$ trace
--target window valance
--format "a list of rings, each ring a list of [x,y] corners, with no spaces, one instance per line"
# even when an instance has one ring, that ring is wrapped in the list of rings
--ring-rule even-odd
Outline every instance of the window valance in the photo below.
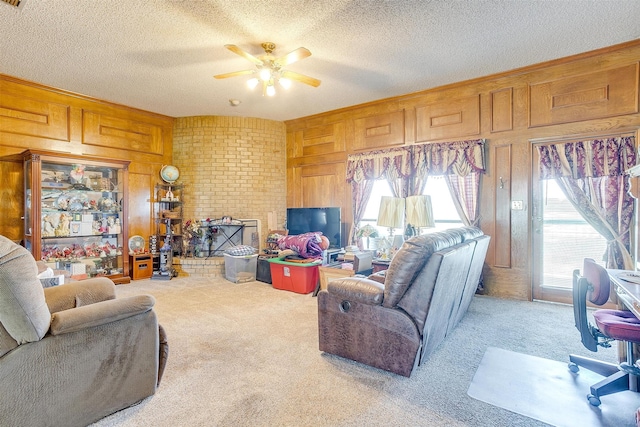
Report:
[[[537,147],[540,155],[539,165],[540,179],[547,179],[565,177],[570,177],[575,179],[588,177],[623,176],[625,171],[636,164],[635,138],[631,136],[603,139],[542,145]]]
[[[418,176],[455,174],[461,176],[466,176],[472,172],[484,172],[485,168],[484,139],[472,140],[452,142],[419,144],[412,146],[412,167]]]
[[[347,182],[361,182],[365,180],[374,180],[382,178],[390,179],[403,178],[410,176],[412,172],[411,161],[411,152],[410,147],[405,146],[396,148],[349,155],[347,159]]]

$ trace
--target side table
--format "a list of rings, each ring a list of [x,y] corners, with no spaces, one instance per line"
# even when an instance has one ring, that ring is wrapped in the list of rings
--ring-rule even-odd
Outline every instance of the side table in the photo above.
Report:
[[[351,277],[355,275],[354,269],[343,269],[339,263],[338,265],[334,266],[318,266],[319,278],[319,286],[314,294],[315,295],[320,290],[326,289],[327,285],[330,280],[345,277]]]
[[[387,260],[373,260],[372,263],[373,273],[376,273],[380,271],[384,271],[384,270],[388,269],[391,261]]]

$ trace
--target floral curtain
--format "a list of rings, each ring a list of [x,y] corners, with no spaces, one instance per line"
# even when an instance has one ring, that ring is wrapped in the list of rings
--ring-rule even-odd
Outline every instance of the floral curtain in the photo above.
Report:
[[[430,175],[442,175],[455,174],[461,176],[465,176],[475,171],[481,173],[485,172],[485,160],[484,149],[485,141],[482,139],[474,140],[439,143],[431,143],[416,145],[412,146],[412,163],[415,174],[419,178]]]
[[[406,146],[384,150],[380,150],[364,153],[349,155],[347,159],[347,182],[361,182],[364,180],[374,180],[384,178],[390,182],[390,185],[395,185],[392,181],[399,178],[407,179],[412,175],[411,154],[411,148]]]
[[[595,228],[608,242],[605,257],[608,268],[621,269],[634,269],[633,260],[630,253],[630,231],[634,210],[634,197],[629,193],[630,181],[625,171],[636,164],[635,137],[629,136],[612,138],[552,144],[537,146],[539,154],[539,169],[541,179],[555,179],[571,203],[587,222]]]
[[[352,183],[353,209],[353,224],[349,234],[349,241],[354,244],[360,244],[357,240],[357,231],[372,190],[374,181],[378,179],[386,179],[394,194],[400,194],[396,197],[402,197],[406,195],[409,179],[412,173],[411,164],[411,150],[408,146],[349,155],[347,161],[347,182]]]
[[[392,191],[393,197],[404,198],[408,197],[409,185],[409,179],[401,178],[397,178],[392,180],[386,179]]]
[[[356,237],[359,224],[362,219],[374,185],[374,180],[364,180],[360,182],[351,181],[352,191],[352,202],[353,220],[349,236],[349,244],[353,245],[354,244],[360,246],[361,244]]]
[[[451,194],[454,205],[463,223],[467,226],[479,226],[479,200],[480,182],[481,174],[475,171],[463,176],[453,174],[449,174],[444,176]]]
[[[403,197],[422,194],[429,175],[445,175],[453,199],[459,214],[466,225],[479,225],[479,199],[480,177],[485,170],[484,139],[464,141],[420,144],[351,155],[347,158],[347,182],[351,182],[354,204],[354,226],[350,234],[350,241],[354,242],[358,224],[361,218],[372,188],[363,187],[361,183],[385,178],[390,186],[395,197]],[[356,211],[356,202],[360,210]]]
[[[443,175],[446,181],[457,211],[464,224],[468,226],[479,226],[479,201],[481,174],[485,172],[485,139],[442,143],[431,143],[412,146],[412,164],[415,172],[410,190],[412,195],[422,194],[429,175]]]

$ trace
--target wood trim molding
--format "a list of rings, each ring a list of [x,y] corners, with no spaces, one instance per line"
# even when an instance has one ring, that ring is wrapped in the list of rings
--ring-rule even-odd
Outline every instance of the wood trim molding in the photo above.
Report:
[[[638,77],[639,66],[638,62],[613,69],[597,71],[591,73],[563,78],[551,81],[529,84],[529,127],[531,128],[589,120],[622,115],[638,113]]]
[[[495,170],[494,177],[494,194],[495,208],[493,245],[494,251],[494,267],[511,268],[511,190],[511,164],[512,160],[511,145],[504,145],[494,147]]]
[[[509,130],[513,130],[513,88],[510,87],[490,92],[491,114],[491,133],[500,132]]]

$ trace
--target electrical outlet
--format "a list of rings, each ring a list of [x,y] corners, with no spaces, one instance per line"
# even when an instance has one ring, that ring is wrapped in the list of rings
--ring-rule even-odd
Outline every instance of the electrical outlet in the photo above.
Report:
[[[515,200],[511,202],[511,209],[514,210],[523,210],[523,201],[519,200]]]

